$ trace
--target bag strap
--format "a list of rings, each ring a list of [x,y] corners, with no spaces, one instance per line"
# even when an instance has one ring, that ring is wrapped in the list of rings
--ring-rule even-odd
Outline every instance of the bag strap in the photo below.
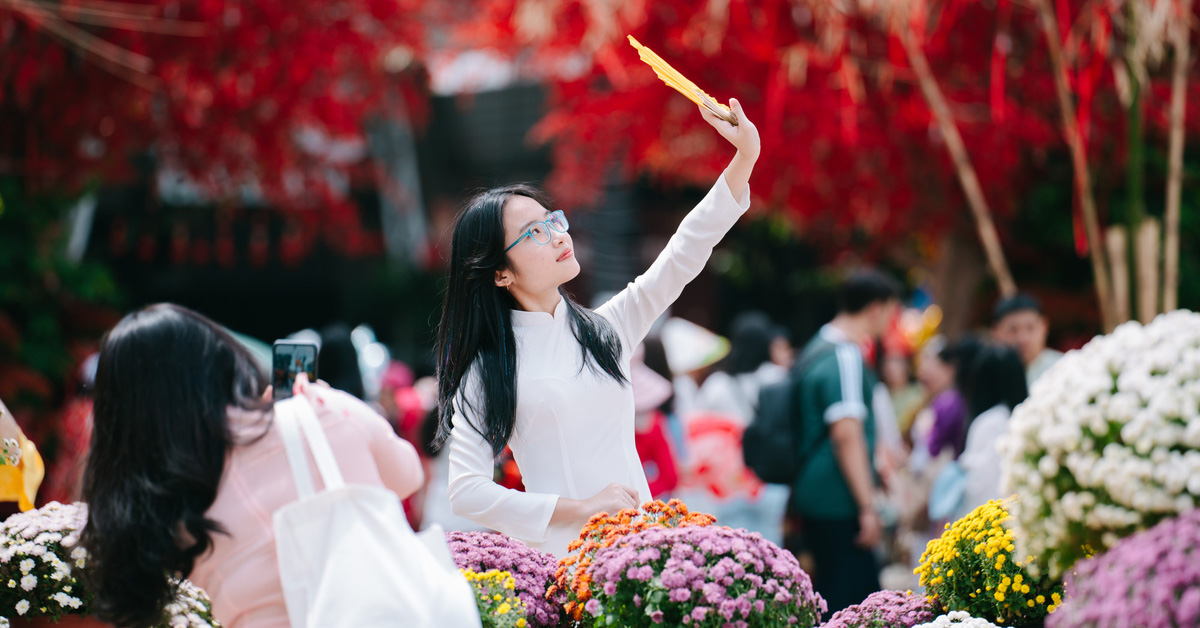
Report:
[[[314,494],[314,487],[306,453],[304,441],[297,424],[294,397],[274,403],[275,422],[278,426],[284,443],[287,456],[299,498],[306,499]]]
[[[301,396],[296,406],[296,416],[303,431],[310,450],[316,462],[326,490],[338,489],[344,486],[345,482],[327,439],[308,400]]]

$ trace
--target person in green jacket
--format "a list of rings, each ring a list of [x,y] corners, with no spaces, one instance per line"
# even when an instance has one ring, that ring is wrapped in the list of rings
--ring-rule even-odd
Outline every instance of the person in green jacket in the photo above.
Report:
[[[869,269],[850,276],[838,290],[838,313],[806,346],[799,361],[808,365],[799,376],[793,399],[795,425],[799,426],[800,472],[793,485],[789,511],[802,520],[804,542],[814,561],[814,587],[828,602],[830,614],[858,602],[879,589],[878,566],[872,549],[881,541],[882,525],[873,505],[876,474],[872,457],[876,435],[872,395],[878,380],[872,368],[864,363],[861,347],[880,338],[898,307],[901,287],[892,277]]]

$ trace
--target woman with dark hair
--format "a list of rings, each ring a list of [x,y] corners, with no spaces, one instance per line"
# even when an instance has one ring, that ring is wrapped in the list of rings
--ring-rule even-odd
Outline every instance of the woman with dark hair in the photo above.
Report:
[[[235,628],[283,628],[289,626],[275,550],[271,513],[298,498],[282,439],[272,421],[269,386],[250,353],[223,328],[196,312],[170,304],[157,304],[125,316],[102,341],[95,387],[94,428],[82,492],[90,514],[81,539],[89,554],[89,583],[98,617],[122,626],[139,627],[156,623],[173,596],[169,576],[187,577],[210,593],[216,615],[225,626]],[[349,395],[318,385],[310,385],[301,377],[294,391],[310,400],[348,483],[382,485],[404,498],[420,486],[423,476],[414,447],[395,436],[385,420]]]
[[[934,415],[934,422],[930,432],[927,444],[929,456],[935,458],[945,449],[951,449],[956,459],[964,450],[968,418],[966,397],[969,391],[971,370],[975,358],[983,346],[977,337],[969,335],[954,343],[926,353],[920,367],[919,376],[930,395],[930,407]]]
[[[741,434],[755,417],[761,387],[784,380],[788,372],[771,360],[771,345],[779,330],[764,312],[750,311],[736,315],[730,326],[730,353],[714,366],[714,370],[704,381],[697,394],[689,422],[690,442],[698,442],[697,455],[689,461],[691,468],[701,473],[700,484],[707,487],[706,494],[697,496],[704,503],[712,500],[710,511],[722,525],[758,532],[775,544],[783,544],[782,524],[789,490],[781,485],[765,485],[745,467],[741,443]]]
[[[997,445],[999,438],[1004,435],[1013,409],[1028,397],[1025,369],[1018,353],[1009,347],[998,345],[985,345],[977,353],[969,370],[970,374],[967,395],[968,422],[965,447],[958,462],[966,476],[965,498],[959,513],[965,514],[992,499],[1000,498],[1000,457]]]
[[[440,440],[449,440],[450,472],[449,497],[455,513],[560,556],[593,513],[634,507],[651,496],[635,446],[633,396],[627,379],[632,353],[655,320],[703,268],[714,247],[748,207],[749,178],[761,147],[757,131],[736,100],[730,102],[740,124],[736,126],[705,112],[705,118],[738,152],[705,199],[687,216],[665,250],[647,272],[595,311],[582,307],[567,296],[560,287],[581,272],[562,211],[552,211],[545,197],[532,187],[517,185],[489,190],[473,198],[454,226],[448,283],[437,340]],[[511,447],[528,492],[504,489],[492,480],[493,460],[507,446]]]
[[[350,327],[341,321],[326,326],[320,333],[321,339],[317,362],[320,369],[320,378],[331,386],[359,399],[366,399],[363,375],[359,362],[358,350],[354,344]]]

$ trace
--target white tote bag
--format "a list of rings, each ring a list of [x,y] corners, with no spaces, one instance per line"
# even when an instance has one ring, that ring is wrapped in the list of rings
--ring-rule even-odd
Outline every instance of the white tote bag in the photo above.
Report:
[[[408,523],[397,495],[382,486],[346,485],[327,440],[307,399],[300,395],[275,403],[275,419],[283,438],[300,499],[274,512],[274,526],[281,582],[292,628],[448,627],[477,628],[481,626],[473,590],[454,565],[440,528],[416,535]],[[315,492],[306,452],[305,439],[324,482],[324,490]]]

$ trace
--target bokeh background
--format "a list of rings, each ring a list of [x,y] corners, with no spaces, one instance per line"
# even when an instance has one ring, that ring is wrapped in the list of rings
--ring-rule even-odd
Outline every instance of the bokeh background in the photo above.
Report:
[[[986,325],[996,297],[1019,289],[1041,298],[1051,322],[1051,346],[1068,349],[1121,322],[1200,302],[1200,73],[1196,68],[1198,7],[1188,0],[295,0],[0,0],[0,394],[52,462],[79,387],[79,372],[105,330],[129,310],[160,300],[186,304],[265,344],[305,328],[369,324],[380,344],[419,375],[432,373],[430,353],[453,218],[473,190],[519,180],[543,185],[569,215],[584,273],[567,287],[583,302],[621,288],[652,261],[680,220],[717,177],[732,154],[686,99],[664,86],[625,41],[632,34],[721,101],[737,96],[762,133],[764,148],[752,181],[753,206],[673,309],[675,314],[722,333],[740,311],[762,309],[802,343],[833,313],[830,289],[847,269],[874,264],[904,279],[912,306],[940,305],[947,335]]]

